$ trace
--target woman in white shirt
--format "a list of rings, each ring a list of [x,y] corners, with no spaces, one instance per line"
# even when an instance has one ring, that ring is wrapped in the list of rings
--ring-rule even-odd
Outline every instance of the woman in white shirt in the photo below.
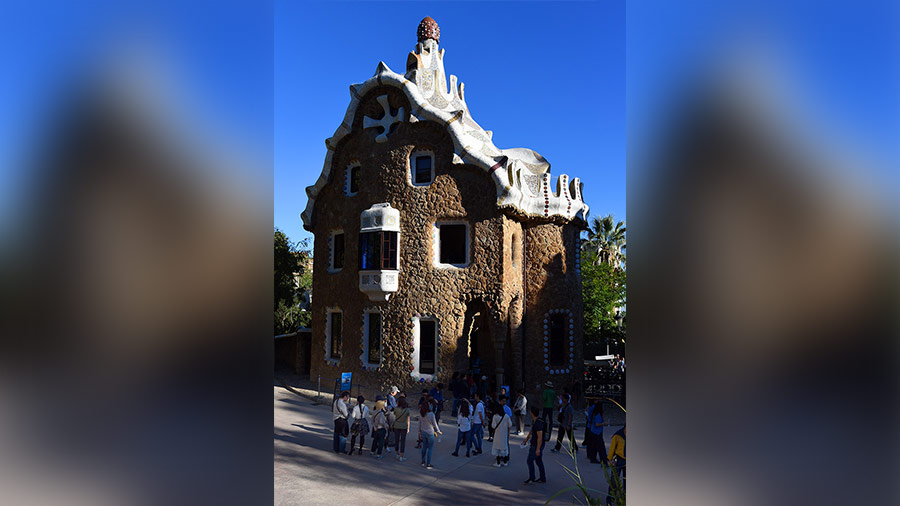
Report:
[[[459,456],[458,451],[462,441],[466,441],[466,457],[470,457],[470,453],[472,444],[471,433],[471,407],[468,401],[464,400],[459,407],[458,420],[458,436],[455,451],[450,455]]]
[[[432,469],[431,460],[435,438],[435,433],[442,434],[436,421],[434,414],[426,404],[420,404],[419,411],[420,411],[419,426],[423,438],[422,447],[422,461],[421,465],[428,469]]]
[[[370,431],[369,416],[369,408],[364,404],[365,400],[361,394],[357,399],[357,405],[353,407],[350,416],[352,420],[351,425],[351,443],[349,448],[348,455],[352,455],[357,436],[360,442],[358,453],[361,456],[366,434]]]
[[[510,429],[512,423],[508,415],[499,403],[495,403],[492,409],[493,415],[491,422],[494,429],[494,438],[491,452],[497,459],[493,467],[507,466],[509,461],[509,453],[508,436]]]
[[[523,435],[523,423],[527,413],[527,399],[523,392],[519,392],[517,400],[513,409],[514,414],[516,419],[515,423],[517,431],[516,430],[516,435]]]

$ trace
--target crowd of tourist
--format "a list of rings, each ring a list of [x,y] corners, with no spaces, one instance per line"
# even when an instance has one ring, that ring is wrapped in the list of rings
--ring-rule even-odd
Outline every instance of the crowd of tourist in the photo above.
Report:
[[[525,483],[545,483],[547,479],[542,457],[544,447],[551,439],[555,421],[557,426],[556,443],[550,452],[560,452],[567,438],[567,448],[577,455],[579,447],[575,435],[576,398],[568,388],[558,394],[550,380],[537,387],[541,390],[541,405],[530,405],[523,391],[518,393],[511,408],[506,388],[501,387],[499,393],[490,388],[485,375],[478,382],[474,376],[454,373],[449,388],[452,398],[451,413],[457,429],[456,443],[451,455],[457,458],[462,447],[466,458],[483,454],[484,430],[486,424],[494,468],[509,466],[510,450],[510,435],[523,436],[525,417],[530,419],[530,429],[520,446],[528,449],[527,464],[529,476]],[[406,393],[393,385],[387,395],[376,395],[374,410],[368,408],[362,395],[358,396],[355,405],[349,407],[350,393],[345,391],[333,402],[334,438],[334,452],[344,452],[346,437],[350,435],[349,456],[357,449],[357,454],[362,455],[367,434],[373,439],[369,454],[380,460],[387,453],[394,453],[397,460],[406,461],[405,452],[406,440],[413,427],[413,417],[417,415],[417,444],[421,456],[420,465],[428,469],[433,469],[432,458],[436,442],[440,442],[442,413],[444,409],[444,383],[438,383],[434,388],[421,390],[417,409],[411,411]],[[608,453],[603,437],[604,418],[601,399],[593,399],[585,409],[585,431],[583,443],[589,463],[605,465],[624,481],[625,472],[625,427],[614,433]],[[577,384],[574,392],[580,393]]]

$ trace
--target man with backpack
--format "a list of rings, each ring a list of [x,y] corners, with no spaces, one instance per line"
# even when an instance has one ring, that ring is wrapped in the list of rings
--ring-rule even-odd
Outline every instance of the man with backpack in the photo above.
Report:
[[[473,443],[476,448],[474,454],[478,455],[482,453],[483,426],[486,419],[485,406],[480,393],[476,392],[475,395],[476,404],[473,416],[471,437],[473,438]]]
[[[550,451],[555,453],[560,450],[564,436],[568,436],[573,451],[577,453],[578,448],[574,436],[573,429],[574,409],[571,404],[571,395],[566,393],[561,396],[562,403],[558,417],[558,421],[560,425],[558,432],[556,446]]]
[[[544,421],[546,426],[546,430],[544,433],[544,438],[548,441],[550,440],[553,428],[553,414],[554,402],[556,398],[556,393],[550,380],[545,382],[545,388],[542,393],[542,412],[541,417]]]
[[[333,406],[334,434],[333,447],[334,453],[342,453],[346,440],[345,438],[349,431],[348,421],[349,411],[346,402],[349,401],[350,395],[349,391],[342,391],[339,397],[334,401]]]

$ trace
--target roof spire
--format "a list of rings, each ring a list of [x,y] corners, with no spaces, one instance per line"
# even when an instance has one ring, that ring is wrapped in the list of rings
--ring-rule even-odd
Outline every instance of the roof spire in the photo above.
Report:
[[[417,30],[417,38],[418,42],[422,42],[428,39],[432,39],[439,44],[440,30],[435,20],[430,17],[425,17],[420,23]]]

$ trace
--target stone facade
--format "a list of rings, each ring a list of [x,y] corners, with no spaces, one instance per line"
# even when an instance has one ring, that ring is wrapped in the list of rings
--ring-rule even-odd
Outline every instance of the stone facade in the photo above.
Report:
[[[475,364],[498,384],[531,389],[550,378],[563,386],[582,374],[582,310],[579,257],[579,233],[584,228],[587,207],[581,198],[581,182],[560,175],[556,190],[550,191],[549,164],[537,153],[524,149],[499,150],[491,144],[491,135],[472,121],[455,77],[451,77],[452,94],[446,92],[442,50],[437,51],[437,25],[428,17],[418,31],[419,43],[410,57],[406,76],[393,73],[381,62],[375,77],[351,88],[351,105],[335,136],[326,141],[328,152],[320,180],[306,190],[310,200],[303,216],[305,228],[315,234],[313,280],[311,374],[335,378],[342,372],[354,372],[354,382],[382,389],[394,384],[410,390],[414,383],[447,382],[454,371],[467,372]],[[455,266],[440,264],[439,248],[454,246],[438,244],[441,234],[435,224],[465,225],[465,262]],[[381,314],[381,358],[376,364],[369,360],[366,312]],[[415,157],[431,155],[432,175],[426,183],[414,184]],[[370,235],[365,227],[381,224],[363,215],[385,211],[384,235]],[[435,322],[436,366],[432,372],[428,365],[431,321]],[[366,249],[368,267],[363,269],[361,241],[369,248],[377,236],[381,250]],[[343,267],[334,268],[341,239],[335,234],[343,234]],[[559,340],[561,320],[565,320],[564,341]],[[396,266],[390,267],[386,259],[396,253]],[[341,326],[339,347],[333,327]],[[466,143],[479,137],[480,148]],[[394,213],[399,213],[399,224],[392,224]],[[372,257],[382,264],[372,268]],[[328,314],[340,311],[339,319]]]

